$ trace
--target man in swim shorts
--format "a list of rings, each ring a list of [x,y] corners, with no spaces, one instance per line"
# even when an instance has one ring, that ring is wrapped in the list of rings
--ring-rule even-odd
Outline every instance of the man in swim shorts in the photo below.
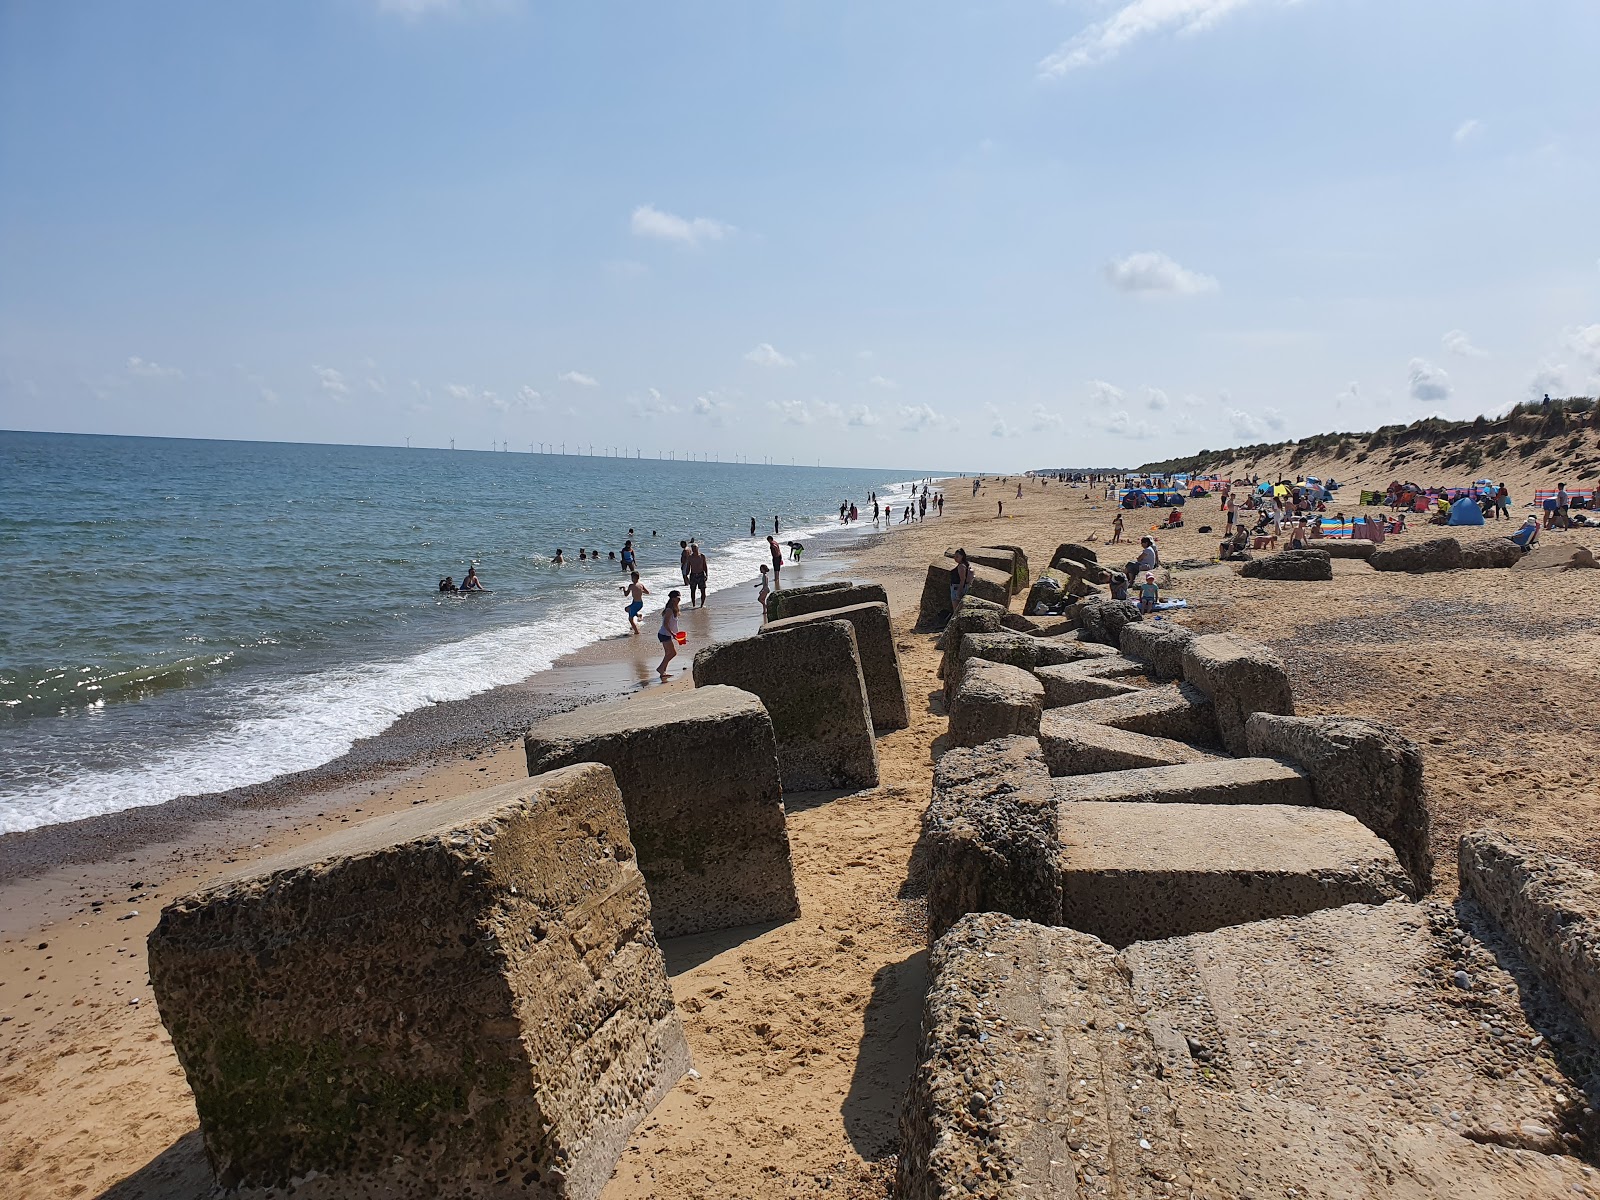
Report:
[[[708,575],[708,560],[696,542],[690,542],[688,546],[687,577],[692,607],[695,602],[696,590],[699,595],[699,606],[703,607],[706,601],[706,586]]]
[[[621,588],[629,598],[629,602],[625,607],[632,633],[638,634],[640,629],[637,623],[637,618],[643,607],[643,596],[650,594],[648,589],[640,580],[639,574],[636,570],[631,573],[631,582]]]

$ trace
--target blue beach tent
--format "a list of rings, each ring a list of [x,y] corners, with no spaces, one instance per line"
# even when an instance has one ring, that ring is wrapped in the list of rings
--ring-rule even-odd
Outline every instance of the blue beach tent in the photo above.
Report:
[[[1485,524],[1481,508],[1477,502],[1468,495],[1463,495],[1452,503],[1448,522],[1449,526],[1481,526]]]

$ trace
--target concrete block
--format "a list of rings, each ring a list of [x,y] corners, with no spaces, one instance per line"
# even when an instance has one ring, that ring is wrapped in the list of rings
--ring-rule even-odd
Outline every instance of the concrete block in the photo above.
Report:
[[[1288,550],[1246,562],[1240,570],[1241,577],[1245,578],[1278,581],[1330,581],[1333,577],[1330,555],[1323,549]]]
[[[967,916],[933,947],[915,1071],[902,1113],[896,1196],[903,1200],[946,1200],[958,1196],[1003,1198],[1104,1197],[1135,1200],[1177,1196],[1170,1182],[1184,1174],[1181,1131],[1149,1036],[1115,952],[1092,937],[989,913]]]
[[[1040,637],[1003,630],[993,633],[974,633],[963,636],[956,647],[953,668],[946,672],[947,693],[959,682],[965,662],[973,658],[1004,663],[1031,671],[1043,666],[1072,663],[1101,657],[1101,647],[1069,637]]]
[[[1334,559],[1369,559],[1377,547],[1376,543],[1363,539],[1317,539],[1316,546]]]
[[[1375,548],[1367,560],[1375,570],[1423,573],[1457,569],[1463,566],[1461,545],[1455,537],[1445,537],[1426,541],[1394,546],[1385,545]]]
[[[945,752],[935,766],[931,801],[924,815],[921,843],[927,864],[929,940],[933,941],[964,914],[985,911],[1005,912],[1050,924],[1059,923],[1060,905],[1056,828],[1057,808],[1037,739],[1010,737]]]
[[[1107,675],[1086,673],[1075,663],[1040,667],[1033,672],[1045,688],[1045,709],[1065,707],[1096,699],[1129,694],[1143,689]],[[1104,660],[1094,660],[1093,665],[1100,666]]]
[[[710,686],[686,691],[650,691],[628,698],[589,705],[536,724],[523,739],[530,776],[582,762],[603,763],[612,770],[625,805],[631,838],[650,893],[652,920],[659,937],[667,937],[795,917],[798,912],[772,721],[757,696],[731,687]]]
[[[996,633],[1004,631],[1002,620],[1006,611],[999,606],[969,597],[962,610],[945,625],[938,643],[942,655],[937,677],[946,681],[947,696],[952,695],[957,673],[955,667],[963,637],[968,633]]]
[[[954,565],[952,560],[941,557],[929,565],[919,606],[918,630],[939,629],[951,614],[950,588],[950,571]],[[1009,575],[975,563],[972,567],[973,576],[968,595],[992,602],[1008,610],[1011,593]]]
[[[1422,751],[1391,726],[1348,717],[1297,718],[1258,713],[1246,719],[1246,741],[1249,754],[1276,757],[1296,764],[1312,778],[1317,805],[1346,811],[1389,842],[1414,883],[1413,895],[1424,895],[1432,888],[1434,863],[1430,843],[1431,816],[1424,788]]]
[[[1388,846],[1348,814],[1325,809],[1253,804],[1119,803],[1065,801],[1058,810],[1063,923],[1121,947],[1135,941],[1173,937],[1276,916],[1294,915],[1352,903],[1382,903],[1405,896],[1409,880]]]
[[[817,585],[815,591],[810,588],[785,589],[772,593],[768,601],[767,621],[773,622],[829,609],[849,607],[860,604],[879,603],[887,606],[888,600],[885,588],[877,583],[850,583],[839,585]]]
[[[1462,835],[1459,850],[1459,873],[1462,892],[1471,895],[1563,996],[1592,1035],[1600,1039],[1600,876],[1568,860],[1545,854],[1487,829]]]
[[[878,783],[878,765],[869,704],[853,627],[846,621],[818,621],[715,645],[697,653],[692,664],[695,687],[724,684],[751,692],[761,700],[773,722],[783,791],[870,787]]]
[[[974,746],[993,739],[1013,735],[1037,737],[1044,699],[1044,686],[1030,672],[1006,664],[973,658],[966,664],[957,687],[949,720],[949,738],[957,746]]]
[[[1501,537],[1465,544],[1461,547],[1462,565],[1466,569],[1507,568],[1515,566],[1522,560],[1524,552],[1521,548],[1507,538]]]
[[[382,817],[302,846],[168,905],[149,939],[149,965],[157,1003],[194,1096],[208,1156],[222,1188],[282,1188],[311,1173],[293,1192],[300,1197],[597,1197],[636,1125],[689,1067],[689,1057],[629,837],[621,796],[608,768],[590,763]]]
[[[1010,550],[1014,555],[1013,578],[1012,590],[1014,594],[1020,594],[1028,589],[1030,582],[1029,562],[1027,554],[1021,546],[1001,544],[996,543],[993,548],[1000,550]]]
[[[969,562],[986,567],[1005,576],[1007,581],[1007,589],[1010,594],[1016,594],[1020,589],[1017,585],[1016,554],[1013,550],[994,547],[966,547]],[[954,548],[949,548],[945,553],[947,559],[954,560]]]
[[[1186,627],[1163,619],[1156,620],[1123,625],[1119,635],[1120,648],[1125,655],[1149,664],[1151,678],[1158,680],[1175,680],[1183,678],[1182,657],[1184,651],[1196,635]]]
[[[1121,631],[1127,625],[1142,622],[1142,614],[1132,601],[1119,601],[1091,595],[1076,606],[1081,640],[1098,642],[1114,647],[1120,647]]]
[[[1312,781],[1298,769],[1272,758],[1244,758],[1155,766],[1060,778],[1052,783],[1056,797],[1063,802],[1173,803],[1200,804],[1278,804],[1310,807],[1313,803]]]
[[[1184,679],[1210,697],[1214,705],[1218,729],[1225,747],[1236,756],[1248,753],[1244,723],[1250,714],[1260,712],[1293,716],[1294,702],[1288,676],[1282,659],[1268,647],[1228,634],[1210,634],[1193,639],[1183,652]]]
[[[909,711],[888,606],[882,601],[819,610],[770,622],[762,629],[763,636],[802,624],[824,620],[845,620],[854,627],[874,728],[881,731],[901,729],[910,726]]]
[[[1143,689],[1137,693],[1087,702],[1073,706],[1072,716],[1078,720],[1095,722],[1158,738],[1166,738],[1205,747],[1214,747],[1220,744],[1215,714],[1210,697],[1191,684],[1183,683]]]
[[[1051,557],[1050,565],[1051,569],[1060,569],[1056,564],[1066,561],[1074,561],[1085,564],[1098,564],[1097,551],[1091,547],[1081,544],[1071,543],[1063,543],[1058,545]]]
[[[1183,742],[1131,732],[1111,726],[1076,719],[1077,705],[1070,709],[1048,709],[1042,714],[1039,741],[1051,776],[1075,776],[1190,763],[1228,762],[1232,760]]]

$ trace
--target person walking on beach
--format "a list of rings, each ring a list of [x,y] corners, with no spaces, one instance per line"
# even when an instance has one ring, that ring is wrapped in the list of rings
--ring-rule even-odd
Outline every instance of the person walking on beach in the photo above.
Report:
[[[691,601],[691,606],[695,606],[695,595],[697,589],[699,594],[699,606],[703,607],[706,601],[706,586],[708,575],[708,561],[697,543],[690,541],[688,550],[687,575]]]
[[[629,585],[625,585],[620,589],[630,598],[624,608],[628,616],[632,634],[638,634],[640,629],[637,623],[637,618],[643,607],[643,596],[650,594],[648,588],[641,583],[638,571],[632,571]]]
[[[919,509],[919,520],[925,520],[928,503],[928,497],[925,489],[920,496],[918,501]]]
[[[962,602],[970,586],[972,579],[972,570],[964,548],[958,548],[955,553],[955,566],[949,571],[949,580],[952,617],[959,614]]]
[[[761,608],[763,624],[766,617],[767,603],[770,596],[769,579],[769,568],[764,565],[760,567],[760,578],[756,587],[758,592],[757,601]]]
[[[769,536],[767,539],[771,561],[771,566],[773,577],[773,590],[781,590],[781,568],[783,564],[783,556],[782,549],[773,536]]]
[[[997,519],[1003,517],[1003,500],[997,500]]]
[[[875,528],[878,526],[880,513],[880,507],[878,502],[874,497],[873,504],[873,520]]]
[[[688,584],[690,573],[689,561],[690,557],[689,541],[680,539],[680,570],[683,583]]]
[[[668,674],[668,665],[676,657],[679,637],[678,622],[680,602],[680,591],[676,589],[669,592],[668,600],[662,611],[661,627],[658,631],[658,639],[663,649],[663,660],[655,671],[664,683]]]

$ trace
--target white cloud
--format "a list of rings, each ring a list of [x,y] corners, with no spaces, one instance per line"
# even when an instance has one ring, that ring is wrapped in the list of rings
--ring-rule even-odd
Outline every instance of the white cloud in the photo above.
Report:
[[[542,407],[542,394],[528,385],[524,385],[518,389],[517,398],[523,404],[531,408]]]
[[[1113,15],[1088,26],[1039,63],[1038,71],[1043,78],[1058,78],[1077,70],[1110,60],[1130,45],[1147,37],[1172,32],[1182,35],[1191,35],[1207,30],[1234,12],[1255,4],[1259,0],[1133,0],[1122,5]]]
[[[313,369],[318,377],[320,385],[323,391],[330,396],[341,400],[347,398],[349,394],[349,386],[343,374],[339,370],[314,365]]]
[[[1468,334],[1461,330],[1457,329],[1446,332],[1442,338],[1442,344],[1449,352],[1465,357],[1481,358],[1488,357],[1487,352],[1476,346],[1472,343]]]
[[[532,413],[544,411],[541,394],[525,384],[509,397],[502,397],[491,391],[483,391],[482,398],[489,407],[503,414],[518,413]]]
[[[746,361],[765,367],[782,368],[794,367],[796,363],[794,359],[785,355],[777,350],[769,343],[760,343],[749,351],[743,356]]]
[[[884,376],[880,375],[874,375],[869,379],[869,383],[885,390],[897,390],[900,385],[896,380]]]
[[[1449,399],[1452,388],[1447,373],[1424,359],[1414,358],[1408,363],[1409,393],[1412,399],[1422,403],[1441,403]]]
[[[1287,423],[1284,414],[1277,409],[1266,407],[1254,413],[1230,406],[1225,411],[1225,415],[1235,435],[1242,439],[1265,440],[1273,434],[1282,435]]]
[[[866,405],[858,405],[851,409],[847,422],[850,427],[872,427],[879,424],[879,418]]]
[[[1161,388],[1147,388],[1146,406],[1150,411],[1165,411],[1169,406],[1170,401],[1166,393]]]
[[[1102,427],[1111,434],[1137,440],[1144,440],[1155,436],[1157,431],[1144,419],[1135,419],[1127,410],[1116,410],[1107,415],[1102,422]]]
[[[1458,126],[1451,137],[1456,146],[1464,144],[1482,131],[1482,125],[1477,119],[1467,119]]]
[[[648,419],[679,414],[680,410],[677,405],[667,400],[658,389],[650,386],[642,396],[636,395],[628,397],[628,405],[637,416]]]
[[[573,370],[569,370],[558,375],[558,381],[564,382],[587,388],[594,388],[598,386],[598,381],[593,377],[584,373]]]
[[[1353,407],[1361,403],[1361,390],[1358,382],[1352,380],[1345,389],[1336,395],[1334,405],[1336,410],[1342,410],[1348,404]]]
[[[1090,403],[1109,407],[1119,405],[1123,402],[1125,395],[1123,390],[1108,382],[1101,380],[1089,380]]]
[[[1570,329],[1564,334],[1563,345],[1584,360],[1594,374],[1600,375],[1600,323]]]
[[[637,206],[632,214],[630,225],[632,233],[637,236],[669,241],[695,247],[704,242],[721,240],[735,231],[735,226],[716,220],[702,217],[685,218],[660,210],[649,204]]]
[[[696,397],[691,406],[691,411],[696,417],[706,420],[709,424],[721,426],[733,409],[732,404],[722,395],[715,391],[710,391]]]
[[[1138,294],[1194,295],[1219,290],[1216,278],[1189,270],[1162,253],[1147,251],[1135,253],[1107,265],[1105,271],[1108,281],[1120,291]]]
[[[179,368],[163,366],[143,359],[137,356],[131,356],[126,363],[126,369],[129,374],[140,378],[161,379],[182,379],[185,373]]]
[[[1554,393],[1559,396],[1566,387],[1565,382],[1568,369],[1567,364],[1555,364],[1544,360],[1533,372],[1526,387],[1526,392],[1530,399],[1539,400],[1542,396]]]
[[[990,436],[997,438],[1008,438],[1020,436],[1021,431],[1014,429],[1005,421],[997,407],[991,403],[984,405],[985,412],[991,420]]]
[[[908,432],[920,432],[926,429],[948,429],[953,431],[959,428],[959,423],[943,416],[925,404],[899,406],[898,414],[901,430]]]
[[[784,424],[801,425],[809,425],[814,419],[812,414],[805,402],[797,399],[769,402],[769,408],[778,413]]]
[[[459,401],[470,401],[474,395],[473,389],[466,385],[450,383],[446,385],[445,389],[448,395]]]
[[[1030,431],[1035,432],[1042,432],[1060,430],[1064,425],[1065,418],[1062,414],[1049,411],[1041,404],[1036,404],[1031,411]]]

